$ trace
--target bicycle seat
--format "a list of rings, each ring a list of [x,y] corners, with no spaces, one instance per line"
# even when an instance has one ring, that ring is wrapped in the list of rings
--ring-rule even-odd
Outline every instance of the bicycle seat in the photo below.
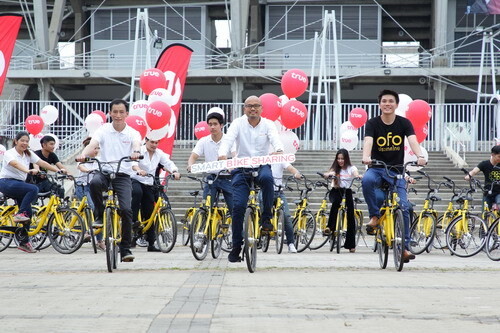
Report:
[[[298,205],[303,201],[299,200],[294,200],[294,204],[297,205]]]
[[[52,194],[52,192],[50,191],[48,192],[46,192],[38,193],[38,198],[49,198]]]
[[[389,190],[391,186],[387,181],[383,180],[383,181],[380,187],[381,190],[385,191]]]
[[[354,200],[357,204],[361,204],[364,203],[364,200],[356,197],[355,196]]]
[[[434,195],[429,198],[431,201],[440,201],[443,199],[439,198],[441,197],[435,196]]]
[[[199,190],[197,191],[192,191],[188,193],[192,196],[198,196],[200,191]]]

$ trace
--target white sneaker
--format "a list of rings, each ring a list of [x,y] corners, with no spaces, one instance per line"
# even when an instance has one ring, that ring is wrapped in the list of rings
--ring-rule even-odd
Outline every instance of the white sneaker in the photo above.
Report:
[[[288,244],[288,252],[291,253],[297,253],[297,249],[296,249],[294,244],[293,243],[289,243],[291,244]]]

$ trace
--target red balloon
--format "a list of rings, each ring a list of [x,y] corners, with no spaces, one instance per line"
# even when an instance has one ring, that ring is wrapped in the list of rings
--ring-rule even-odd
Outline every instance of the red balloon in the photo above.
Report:
[[[308,78],[306,74],[302,71],[298,69],[291,69],[286,72],[283,76],[281,80],[281,88],[285,95],[289,98],[295,98],[303,94],[307,88],[308,84]]]
[[[279,97],[274,94],[270,93],[266,93],[262,95],[261,94],[260,99],[262,103],[262,108],[263,108],[261,116],[270,120],[273,121],[277,120],[279,118],[281,111],[280,101]]]
[[[155,68],[145,70],[140,77],[140,86],[143,92],[148,96],[154,89],[159,88],[166,88],[166,78],[163,72],[159,69]]]
[[[420,127],[415,127],[414,129],[417,139],[418,143],[422,143],[426,138],[428,135],[428,126],[426,123],[424,126]]]
[[[31,115],[26,118],[25,122],[25,126],[28,132],[34,135],[36,135],[40,133],[43,129],[44,125],[44,121],[43,120],[40,116],[36,115]]]
[[[428,103],[422,100],[412,100],[408,106],[408,110],[406,112],[406,118],[410,120],[415,128],[420,128],[424,126],[430,119],[432,115],[432,110]]]
[[[200,139],[206,136],[210,135],[210,131],[208,123],[205,121],[201,121],[196,124],[194,129],[194,133],[197,139]]]
[[[366,111],[362,108],[356,108],[352,109],[349,115],[349,120],[351,123],[355,128],[359,128],[363,126],[366,122],[368,117]]]
[[[153,130],[162,128],[169,124],[172,112],[171,107],[167,104],[161,101],[155,101],[150,103],[148,108],[146,112],[146,116],[147,125]]]
[[[291,100],[282,107],[281,118],[282,125],[289,129],[294,129],[299,127],[306,121],[308,112],[306,107],[301,101]]]
[[[107,118],[105,113],[103,111],[99,110],[96,110],[91,113],[98,114],[102,118],[104,123],[108,122],[107,121]]]
[[[140,133],[142,139],[144,139],[146,135],[147,131],[147,126],[146,122],[142,117],[135,115],[129,115],[125,120],[128,126],[132,127]]]

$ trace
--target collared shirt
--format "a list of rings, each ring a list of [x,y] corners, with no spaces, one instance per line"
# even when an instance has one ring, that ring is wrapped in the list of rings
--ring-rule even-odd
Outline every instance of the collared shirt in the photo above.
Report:
[[[218,154],[220,156],[228,154],[231,146],[236,142],[236,149],[237,153],[236,157],[243,157],[266,156],[270,150],[270,145],[273,145],[275,151],[284,149],[276,128],[273,122],[265,118],[261,118],[259,124],[254,127],[248,122],[248,117],[244,115],[241,117],[233,120],[228,130],[221,143]]]
[[[159,164],[163,165],[165,169],[172,173],[178,171],[178,169],[174,163],[174,162],[169,159],[169,156],[160,149],[157,148],[152,156],[150,154],[147,150],[146,146],[144,144],[141,148],[141,154],[145,157],[137,162],[140,169],[145,171],[149,174],[154,175]],[[146,185],[153,185],[153,178],[149,176],[141,176],[134,172],[131,177],[136,180]]]
[[[218,160],[218,152],[222,142],[225,134],[223,134],[220,141],[216,142],[212,139],[211,135],[206,136],[200,139],[196,144],[192,152],[199,156],[203,156],[206,162],[212,162]],[[231,153],[235,152],[237,147],[233,144],[231,148]],[[216,170],[212,173],[216,173],[220,170]],[[228,153],[226,156],[231,157]]]
[[[94,133],[93,138],[98,141],[100,149],[100,161],[107,162],[116,161],[126,156],[130,156],[133,152],[134,142],[140,143],[141,139],[140,134],[134,129],[128,125],[120,132],[116,131],[111,123],[107,123],[103,125]],[[130,162],[122,162],[119,172],[131,175],[135,172],[131,169],[132,163]],[[106,170],[116,170],[117,165],[103,166]]]
[[[30,157],[25,153],[19,154],[15,148],[11,148],[5,152],[2,164],[2,169],[0,172],[0,178],[8,178],[20,180],[25,181],[27,177],[27,173],[20,170],[9,164],[12,161],[17,161],[28,169],[30,163],[35,164],[41,159],[31,151]]]
[[[271,165],[272,175],[274,179],[274,191],[278,191],[280,185],[283,185],[283,176],[284,170],[288,168],[291,164],[289,163],[277,163]]]

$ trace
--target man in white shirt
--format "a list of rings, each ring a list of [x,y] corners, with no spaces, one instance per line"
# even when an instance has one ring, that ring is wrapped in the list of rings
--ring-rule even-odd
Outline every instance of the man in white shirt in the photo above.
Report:
[[[136,159],[140,158],[140,144],[141,138],[139,133],[134,129],[126,124],[125,119],[128,115],[128,105],[125,100],[116,99],[110,102],[110,115],[113,122],[102,125],[94,134],[90,142],[84,149],[82,153],[76,160],[82,162],[95,148],[99,146],[101,155],[100,162],[111,162],[116,161],[126,156]],[[96,224],[102,224],[102,219],[104,208],[103,197],[102,192],[107,190],[109,182],[111,181],[115,192],[118,198],[121,214],[122,224],[122,239],[120,243],[120,248],[121,260],[125,262],[132,262],[135,258],[130,250],[132,237],[132,211],[131,207],[132,191],[131,180],[130,176],[134,173],[131,162],[122,162],[119,172],[113,180],[101,173],[97,173],[93,178],[90,184],[90,190],[95,209]],[[111,168],[110,166],[105,166],[104,170]]]
[[[261,117],[262,109],[262,103],[257,96],[250,96],[245,100],[244,109],[245,115],[233,121],[219,148],[219,160],[226,159],[232,145],[236,142],[237,148],[236,158],[244,157],[267,156],[271,145],[276,153],[283,153],[283,145],[273,122]],[[263,198],[263,209],[261,217],[261,227],[263,231],[269,231],[273,228],[270,222],[274,195],[273,178],[270,165],[263,165],[253,168],[237,168],[232,171],[233,203],[233,215],[232,226],[233,248],[228,257],[229,262],[240,262],[240,254],[243,243],[243,220],[249,193],[249,185],[252,170],[258,170],[258,175],[255,180],[260,186]]]
[[[133,221],[138,221],[139,208],[141,211],[141,217],[143,221],[149,219],[154,209],[154,205],[158,196],[153,186],[153,179],[150,175],[154,176],[160,163],[164,170],[171,172],[176,180],[180,179],[180,175],[176,166],[162,150],[157,148],[159,141],[146,139],[146,143],[142,146],[140,152],[145,157],[132,167],[135,172],[132,176],[132,211]],[[155,228],[152,227],[147,230],[148,252],[158,252],[161,251],[154,246],[155,238]]]
[[[197,160],[200,156],[204,156],[206,162],[218,161],[218,151],[224,136],[222,129],[224,122],[222,115],[218,113],[210,113],[207,117],[207,122],[209,126],[211,134],[210,136],[205,136],[198,141],[189,158],[187,170],[191,172],[191,167]],[[204,188],[203,198],[207,197],[209,190],[213,201],[218,190],[222,192],[230,214],[232,213],[233,197],[232,193],[231,176],[228,172],[221,172],[216,180],[211,187],[207,185]],[[214,171],[212,175],[208,175],[208,179],[214,179],[219,171]],[[234,144],[231,153],[235,152]]]

